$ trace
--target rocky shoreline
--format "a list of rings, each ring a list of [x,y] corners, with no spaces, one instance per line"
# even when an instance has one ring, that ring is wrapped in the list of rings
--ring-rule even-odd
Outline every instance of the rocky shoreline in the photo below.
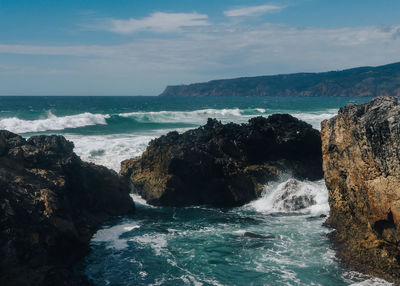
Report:
[[[129,194],[128,183],[115,172],[103,167],[84,162],[73,152],[74,145],[61,136],[35,136],[26,140],[20,136],[4,130],[0,132],[0,285],[88,285],[87,279],[74,272],[75,263],[84,257],[89,252],[89,242],[94,232],[107,220],[116,215],[126,215],[134,212],[135,206]]]
[[[133,214],[135,206],[129,194],[132,190],[138,193],[150,204],[164,206],[210,205],[217,207],[241,206],[259,197],[265,184],[278,179],[280,174],[287,172],[295,178],[313,180],[324,178],[329,192],[330,215],[325,224],[335,229],[330,235],[338,257],[350,268],[400,284],[400,103],[396,98],[382,97],[361,105],[352,104],[340,109],[338,115],[322,123],[321,133],[306,123],[286,114],[276,114],[267,118],[257,117],[244,124],[225,124],[210,118],[206,125],[180,134],[172,132],[151,141],[142,156],[122,161],[120,174],[97,165],[84,162],[73,152],[74,145],[61,136],[34,136],[28,139],[4,130],[0,131],[0,285],[88,285],[87,279],[74,271],[74,265],[88,253],[90,239],[99,226],[113,216]]]

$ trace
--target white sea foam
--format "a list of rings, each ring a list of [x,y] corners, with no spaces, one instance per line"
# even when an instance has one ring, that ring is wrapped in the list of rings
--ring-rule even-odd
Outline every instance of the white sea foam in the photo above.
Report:
[[[261,108],[244,109],[235,108],[231,109],[205,109],[190,111],[158,111],[121,113],[117,116],[131,118],[140,123],[182,123],[202,125],[206,122],[207,118],[215,118],[225,123],[231,122],[238,123],[242,123],[255,116],[268,116],[272,114],[265,109]],[[96,125],[106,125],[107,121],[111,116],[108,114],[95,114],[87,112],[79,114],[63,116],[56,116],[49,111],[46,117],[34,120],[27,120],[14,117],[0,118],[0,129],[6,129],[18,133],[38,132],[54,130],[61,130],[69,128],[75,128]],[[320,121],[333,117],[337,112],[336,108],[320,112],[294,112],[282,110],[279,113],[289,113],[294,116],[309,123],[315,128],[320,129]]]
[[[149,141],[157,136],[157,134],[151,135],[121,134],[86,136],[82,135],[66,134],[65,137],[69,140],[74,142],[75,147],[74,151],[84,160],[108,167],[116,171],[120,171],[120,164],[123,160],[141,155],[146,148]]]
[[[255,116],[268,116],[272,114],[263,108],[243,109],[233,108],[235,109],[206,109],[190,111],[169,111],[147,112],[140,112],[122,113],[118,116],[131,118],[139,122],[175,123],[175,122],[197,124],[199,125],[204,124],[208,118],[215,118],[225,123],[231,122],[238,123],[242,123]],[[331,118],[337,114],[337,109],[329,109],[329,110],[314,112],[301,112],[285,110],[282,110],[277,113],[288,113],[297,118],[311,124],[314,128],[319,129],[321,121]]]
[[[94,114],[87,112],[75,115],[61,116],[60,117],[56,116],[48,111],[47,118],[32,120],[26,120],[20,119],[16,117],[12,117],[0,119],[0,129],[5,129],[17,133],[38,132],[52,130],[62,130],[68,128],[74,128],[87,126],[100,124],[101,125],[107,125],[106,119],[110,117],[109,115],[105,114]]]
[[[130,195],[134,201],[136,205],[139,204],[149,207],[155,207],[148,204],[147,203],[141,196],[137,194],[131,193]]]
[[[178,122],[182,123],[203,124],[209,118],[216,118],[224,122],[242,122],[249,118],[259,115],[265,114],[265,109],[260,108],[250,109],[243,109],[236,108],[232,109],[205,109],[190,111],[169,111],[147,112],[140,112],[122,113],[118,116],[132,118],[139,122],[147,122],[170,123],[174,123]]]
[[[344,279],[350,281],[348,282],[356,280],[357,282],[350,284],[352,286],[388,286],[395,285],[383,279],[382,279],[374,277],[371,277],[355,271],[347,271],[343,276]]]
[[[94,235],[91,242],[96,243],[103,242],[107,243],[107,248],[113,248],[119,250],[126,248],[128,245],[127,243],[128,239],[119,238],[121,235],[134,229],[140,228],[140,225],[136,223],[126,223],[118,225],[111,227],[98,230]]]
[[[276,213],[281,212],[283,213],[296,212],[316,214],[320,214],[329,212],[328,193],[323,179],[317,182],[301,181],[291,178],[281,182],[274,182],[270,183],[265,186],[264,195],[259,199],[250,203],[248,206],[251,207],[260,212],[269,213]]]
[[[243,109],[233,108],[235,109],[206,109],[190,111],[169,111],[147,112],[140,112],[122,113],[118,116],[132,118],[139,122],[177,123],[175,122],[198,124],[204,124],[207,118],[216,118],[225,123],[230,122],[234,122],[238,123],[245,122],[249,119],[256,116],[268,116],[272,114],[263,108]],[[296,112],[282,110],[278,113],[288,113],[311,124],[315,128],[320,129],[320,122],[326,119],[329,119],[337,114],[337,109],[330,109],[322,112]]]
[[[167,236],[164,234],[145,234],[141,236],[136,236],[130,239],[129,240],[129,241],[133,241],[140,244],[142,246],[147,247],[151,247],[156,255],[161,255],[162,250],[167,247],[168,243],[167,240]]]
[[[312,125],[314,129],[320,130],[321,128],[320,123],[324,120],[329,119],[337,115],[338,110],[336,109],[331,109],[321,112],[297,112],[291,113],[291,115]]]
[[[69,140],[74,142],[75,148],[74,150],[83,160],[105,166],[119,172],[120,168],[120,164],[123,160],[139,156],[144,152],[148,145],[149,141],[173,130],[167,129],[162,129],[160,130],[156,130],[138,133],[126,134],[94,135],[84,136],[86,135],[66,134],[65,137]],[[182,132],[188,129],[178,129],[177,131]]]

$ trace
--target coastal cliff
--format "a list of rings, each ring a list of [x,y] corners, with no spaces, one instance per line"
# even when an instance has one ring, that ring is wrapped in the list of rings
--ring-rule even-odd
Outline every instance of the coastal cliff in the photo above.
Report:
[[[130,179],[135,190],[151,204],[177,206],[209,204],[215,206],[229,207],[242,205],[256,198],[261,194],[264,184],[277,178],[281,172],[290,172],[296,178],[318,179],[322,178],[322,167],[320,133],[308,124],[288,115],[277,114],[267,118],[257,117],[250,120],[248,124],[241,125],[230,123],[225,125],[216,120],[209,119],[205,126],[180,134],[172,132],[150,142],[148,147],[141,157],[124,161],[121,165],[121,174]]]
[[[220,80],[215,80],[204,83],[197,83],[186,85],[168,86],[160,96],[368,96],[372,97],[377,96],[400,96],[400,63],[395,63],[387,65],[375,67],[362,67],[340,71],[336,71],[317,73],[301,73],[281,75],[250,77]]]
[[[27,140],[3,129],[0,133],[0,285],[87,285],[86,278],[77,276],[73,271],[74,264],[88,252],[90,238],[99,226],[113,215],[124,215],[134,211],[134,204],[129,195],[129,187],[126,181],[107,168],[84,162],[73,152],[74,145],[61,136],[34,136]]]
[[[332,234],[332,238],[338,249],[338,257],[349,266],[359,271],[400,283],[400,142],[400,105],[397,98],[381,97],[362,105],[349,105],[341,109],[336,117],[323,122],[321,131],[324,175],[329,194],[330,216],[326,224],[336,229]]]

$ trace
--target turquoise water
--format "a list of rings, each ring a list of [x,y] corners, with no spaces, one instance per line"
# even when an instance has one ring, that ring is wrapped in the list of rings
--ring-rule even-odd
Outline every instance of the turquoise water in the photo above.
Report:
[[[62,134],[75,143],[75,151],[85,160],[101,164],[119,170],[120,162],[127,158],[140,155],[144,150],[150,140],[173,130],[183,131],[206,123],[208,117],[216,118],[224,122],[245,122],[252,117],[261,115],[266,117],[270,114],[283,112],[292,114],[310,123],[317,129],[322,120],[331,117],[336,114],[338,108],[349,102],[365,102],[368,98],[325,98],[315,97],[311,98],[297,97],[222,97],[215,98],[205,97],[108,97],[67,97],[0,97],[0,129],[5,129],[28,136],[39,134]]]
[[[91,243],[92,250],[79,267],[95,285],[388,285],[385,281],[367,277],[355,272],[348,271],[336,260],[326,235],[332,230],[321,226],[329,212],[327,191],[323,181],[315,182],[297,181],[284,174],[279,181],[265,186],[263,197],[241,208],[225,209],[203,207],[175,208],[154,207],[147,205],[138,195],[133,195],[137,205],[137,213],[130,217],[121,217],[107,223],[94,236]],[[7,129],[27,137],[37,134],[62,134],[75,143],[75,151],[82,159],[104,165],[118,171],[120,161],[139,155],[144,151],[149,141],[154,138],[173,130],[181,132],[205,123],[209,116],[225,122],[243,123],[253,116],[267,116],[273,113],[289,113],[319,128],[321,121],[335,115],[339,107],[351,102],[366,102],[369,98],[235,97],[202,98],[118,97],[0,97],[0,129]],[[292,201],[300,197],[307,198],[308,205],[301,209],[296,209]]]

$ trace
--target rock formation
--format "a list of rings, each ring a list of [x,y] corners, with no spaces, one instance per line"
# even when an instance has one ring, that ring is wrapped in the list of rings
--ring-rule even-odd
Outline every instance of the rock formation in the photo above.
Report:
[[[209,119],[205,126],[180,134],[173,132],[152,141],[142,156],[122,162],[121,174],[130,178],[134,189],[146,199],[149,204],[160,205],[181,206],[207,204],[215,206],[237,206],[242,205],[258,197],[261,193],[264,184],[277,178],[280,172],[284,171],[291,172],[296,178],[322,179],[322,170],[320,133],[308,124],[288,115],[273,115],[267,118],[259,117],[251,119],[248,124],[239,125],[231,123],[224,125],[216,120]]]
[[[338,248],[338,255],[346,264],[360,271],[400,283],[400,110],[400,104],[396,98],[382,97],[362,105],[351,104],[341,109],[336,117],[322,123],[322,144],[324,177],[329,191],[329,202],[331,209],[327,224],[337,229],[332,236]]]
[[[27,140],[3,129],[0,133],[0,285],[87,285],[85,278],[74,274],[73,265],[88,252],[90,239],[97,227],[112,215],[122,215],[134,211],[134,204],[129,195],[129,186],[125,179],[120,178],[118,174],[103,167],[83,162],[73,151],[73,143],[60,136],[35,136]]]

